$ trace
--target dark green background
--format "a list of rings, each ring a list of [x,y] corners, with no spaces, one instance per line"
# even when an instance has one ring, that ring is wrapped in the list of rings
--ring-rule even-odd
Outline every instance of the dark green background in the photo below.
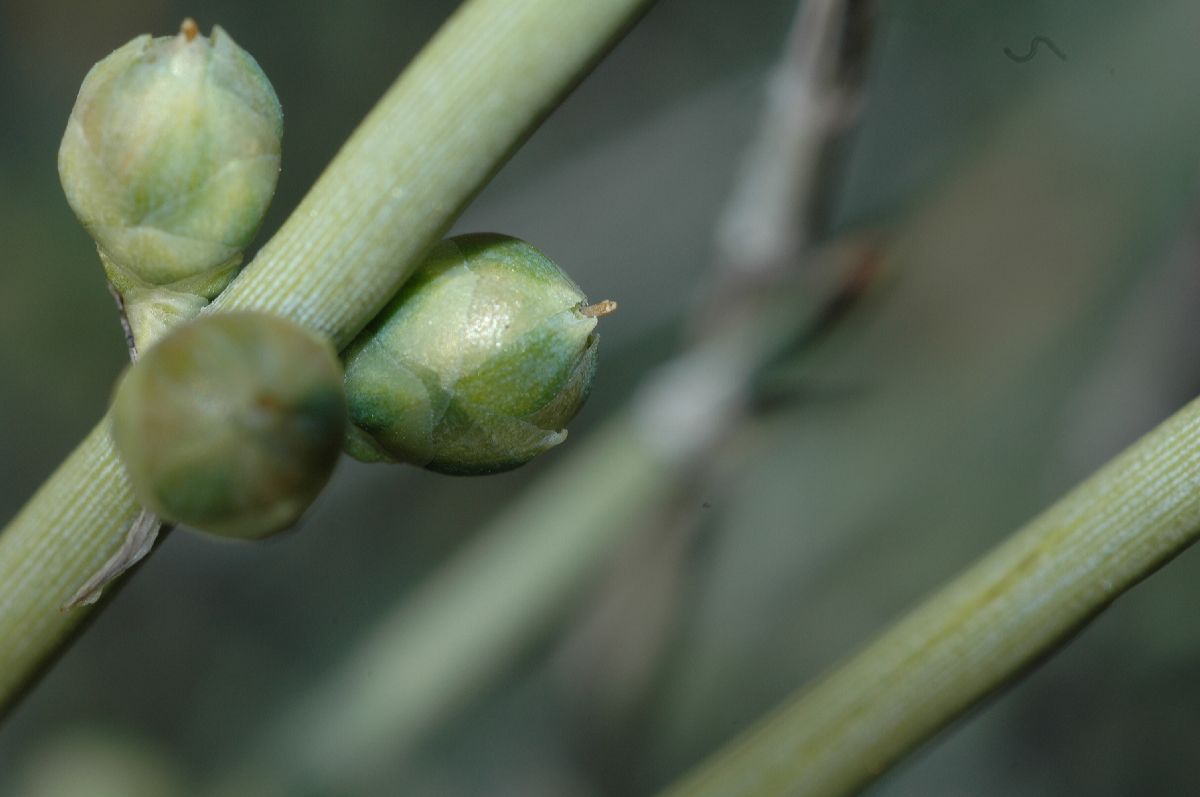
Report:
[[[469,704],[392,774],[390,794],[634,795],[650,792],[867,638],[1197,391],[1195,306],[1200,297],[1193,191],[1200,158],[1200,101],[1195,99],[1197,13],[1181,0],[1142,11],[1118,2],[899,2],[886,4],[872,65],[869,102],[845,168],[836,228],[893,230],[895,287],[864,308],[790,405],[755,424],[693,497],[704,521],[673,570],[678,606],[652,657],[652,675],[621,693],[604,656],[581,668],[572,644],[604,581],[490,694]],[[556,259],[593,298],[618,298],[622,310],[605,322],[597,389],[562,448],[514,474],[470,480],[343,462],[332,487],[298,532],[258,547],[227,544],[176,532],[0,730],[0,793],[17,795],[188,794],[229,764],[269,718],[313,686],[376,620],[526,484],[558,463],[631,394],[641,375],[671,352],[711,260],[712,228],[756,120],[766,73],[785,37],[793,3],[663,0],[534,137],[469,210],[457,229],[501,231],[527,239]],[[284,171],[260,244],[287,214],[365,112],[455,5],[449,2],[0,2],[0,516],[10,517],[101,414],[125,353],[92,244],[71,215],[57,183],[55,152],[78,85],[90,64],[138,33],[171,33],[184,15],[222,26],[261,62],[285,110]],[[878,795],[1182,794],[1192,791],[1200,717],[1199,558],[1187,553],[1109,611],[1057,658],[873,788]],[[1033,35],[1049,35],[1069,56],[1012,63],[1002,48],[1024,51]],[[627,619],[630,641],[642,630],[635,611]]]

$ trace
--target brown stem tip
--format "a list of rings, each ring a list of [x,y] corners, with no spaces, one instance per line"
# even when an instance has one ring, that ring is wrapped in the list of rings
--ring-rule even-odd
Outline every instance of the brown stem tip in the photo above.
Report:
[[[189,42],[193,41],[199,33],[199,29],[197,24],[194,19],[189,17],[184,19],[181,25],[180,32],[185,38]]]
[[[587,317],[596,318],[604,317],[616,311],[618,305],[616,301],[610,300],[604,300],[593,304],[581,306],[579,309],[580,314]]]

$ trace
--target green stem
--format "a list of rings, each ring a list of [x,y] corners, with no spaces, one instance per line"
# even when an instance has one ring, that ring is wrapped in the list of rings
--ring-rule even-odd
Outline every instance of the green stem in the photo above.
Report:
[[[1030,666],[1123,593],[1194,542],[1200,531],[1200,401],[1195,401],[1130,448],[827,677],[791,700],[668,791],[669,797],[757,797],[848,794],[864,787],[919,744]]]
[[[649,0],[472,0],[463,6],[381,99],[290,218],[239,277],[212,305],[213,310],[258,309],[284,315],[329,335],[340,347],[346,344],[402,283],[423,255],[511,153],[647,5]],[[139,509],[112,449],[105,418],[0,534],[0,712],[7,708],[88,611],[59,608],[115,550]]]
[[[555,0],[474,0],[460,9],[376,106],[283,227],[212,306],[218,310],[252,308],[273,311],[327,333],[342,348],[399,288],[424,251],[440,238],[460,212],[515,149],[639,13],[649,0],[590,0],[584,3]]]

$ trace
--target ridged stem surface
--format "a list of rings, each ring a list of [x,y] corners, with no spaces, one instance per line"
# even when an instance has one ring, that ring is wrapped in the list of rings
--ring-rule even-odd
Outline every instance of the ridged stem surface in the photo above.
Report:
[[[665,793],[670,797],[803,797],[852,794],[876,778],[900,758],[1033,663],[1124,592],[1200,537],[1200,401],[1194,401],[1083,483],[813,687],[803,691]]]

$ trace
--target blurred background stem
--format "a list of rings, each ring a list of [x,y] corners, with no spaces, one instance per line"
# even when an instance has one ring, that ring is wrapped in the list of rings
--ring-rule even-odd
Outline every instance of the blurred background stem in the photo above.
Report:
[[[440,237],[465,205],[646,6],[648,0],[601,0],[585,3],[562,3],[557,0],[472,0],[464,4],[382,98],[281,229],[212,306],[213,310],[254,309],[277,313],[329,335],[339,347],[345,345],[402,283],[427,247]],[[138,509],[108,437],[105,418],[0,534],[0,711],[6,710],[89,610],[59,608],[116,548]]]
[[[1028,670],[1124,592],[1186,549],[1200,533],[1200,404],[1193,402],[1150,433],[830,674],[782,704],[666,792],[672,796],[835,795],[856,792],[972,706]],[[948,190],[899,230],[885,260],[899,271],[905,297],[892,296],[891,313],[904,298],[922,308],[920,294],[943,290],[950,308],[985,307],[964,294],[952,274],[966,262],[995,275],[995,286],[1007,285],[1019,263],[1063,281],[1073,273],[1099,273],[1099,263],[1123,255],[1119,225],[1155,224],[1169,230],[1183,212],[1194,214],[1195,181],[1194,154],[1179,155],[1186,169],[1177,179],[1141,164],[1132,166],[1127,155],[1148,148],[1160,153],[1178,153],[1175,128],[1195,123],[1194,106],[1184,101],[1163,133],[1148,123],[1132,134],[1119,127],[1074,129],[1068,75],[1028,105],[1030,117],[1057,119],[1058,128],[1026,124],[1019,113],[1007,115],[975,162],[952,180]],[[899,568],[968,533],[947,526],[918,545],[903,537],[889,549],[881,535],[862,551],[863,558],[878,561],[877,572]],[[973,327],[963,314],[934,336],[906,341],[909,348],[943,355],[934,368],[964,360],[956,335]],[[1070,212],[1089,203],[1105,210],[1081,225],[1077,246],[1049,250],[1036,232],[1045,226],[1069,224]],[[1122,46],[1133,53],[1168,36],[1174,22],[1166,15],[1139,17]],[[967,229],[981,216],[968,206],[982,192],[990,195],[996,215],[975,223],[1005,230],[993,240],[1026,240],[1009,252]],[[1142,82],[1162,93],[1185,92],[1184,69],[1173,63]],[[1074,283],[1074,292],[1047,311],[1051,318],[1075,311],[1098,282],[1090,278]],[[1083,191],[1072,169],[1058,167],[1081,146],[1097,151]],[[958,497],[943,475],[937,488],[923,495],[934,515],[948,512]],[[1164,184],[1181,186],[1178,205],[1138,201],[1139,192]],[[901,462],[920,463],[925,455],[904,437],[896,449]],[[918,354],[898,368],[899,380],[917,379]],[[985,380],[1002,370],[1003,359],[981,362]],[[898,428],[890,412],[875,431]],[[861,583],[855,580],[843,599],[855,601]],[[977,417],[974,424],[992,424],[996,412]],[[880,336],[898,331],[876,319]],[[941,270],[928,271],[923,264],[942,260]],[[893,518],[884,514],[875,520],[887,529]],[[1072,366],[1070,355],[1055,363],[1058,369]],[[1043,179],[1040,192],[1028,189],[1031,180]],[[1001,335],[1018,334],[1014,325],[1003,325]],[[1106,57],[1130,57],[1113,47]],[[1120,282],[1103,290],[1126,292]],[[1111,177],[1094,164],[1111,165]],[[794,644],[809,643],[802,632]]]
[[[818,0],[800,6],[784,59],[775,71],[760,126],[726,210],[716,266],[692,323],[699,339],[650,375],[637,391],[630,406],[570,453],[558,470],[537,483],[413,595],[400,602],[307,698],[265,727],[264,738],[243,763],[222,777],[214,792],[234,794],[241,779],[268,778],[330,790],[350,788],[365,791],[422,738],[502,676],[551,624],[572,608],[628,539],[661,532],[661,515],[677,495],[705,479],[722,446],[752,410],[763,375],[812,341],[864,292],[875,275],[872,243],[854,239],[815,255],[822,215],[814,210],[833,202],[828,155],[850,128],[858,112],[873,2]]]
[[[421,588],[390,611],[299,704],[265,727],[263,738],[242,764],[224,773],[214,793],[236,793],[240,780],[265,778],[327,789],[371,790],[368,785],[446,719],[503,675],[554,621],[569,611],[622,544],[632,536],[659,532],[646,521],[695,478],[747,408],[757,374],[824,319],[823,305],[808,306],[791,292],[759,306],[759,314],[675,358],[642,387],[633,407],[598,429],[559,466],[521,496]]]
[[[293,787],[358,791],[380,770],[402,758],[416,740],[467,701],[526,649],[532,636],[558,616],[608,552],[634,529],[645,507],[670,490],[678,476],[668,463],[644,442],[628,418],[617,417],[597,431],[590,444],[575,451],[571,459],[523,495],[413,597],[394,608],[344,659],[335,672],[277,721],[269,724],[259,746],[252,746],[242,768],[223,772],[218,793],[236,793],[238,779],[250,775],[284,782]]]

